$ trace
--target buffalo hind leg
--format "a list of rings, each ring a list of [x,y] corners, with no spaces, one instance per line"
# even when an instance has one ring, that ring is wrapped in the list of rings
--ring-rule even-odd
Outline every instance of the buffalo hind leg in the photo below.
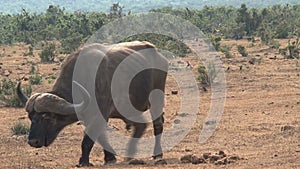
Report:
[[[83,139],[82,142],[81,146],[82,150],[82,154],[78,164],[77,167],[80,167],[93,166],[90,162],[89,164],[89,156],[92,148],[94,144],[94,141],[86,134],[85,134]]]
[[[154,120],[153,119],[153,124],[155,139],[155,145],[154,149],[153,158],[154,159],[162,158],[163,156],[163,154],[161,146],[161,136],[163,131],[163,127],[164,119],[163,114],[162,112],[161,116]]]
[[[127,156],[128,156],[127,160],[128,160],[134,157],[137,150],[137,143],[139,139],[140,138],[141,138],[144,133],[145,130],[147,125],[144,123],[133,123],[134,128],[134,132],[132,137],[129,142]]]

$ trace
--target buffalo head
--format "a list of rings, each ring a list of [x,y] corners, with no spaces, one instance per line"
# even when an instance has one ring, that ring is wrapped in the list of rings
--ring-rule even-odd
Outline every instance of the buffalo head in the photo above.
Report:
[[[39,93],[33,94],[29,99],[24,95],[21,89],[21,83],[18,83],[17,88],[17,94],[21,101],[26,104],[25,108],[28,114],[31,124],[28,140],[28,143],[30,146],[38,148],[44,146],[49,146],[55,139],[61,130],[67,125],[77,121],[77,117],[76,112],[81,112],[86,109],[89,103],[90,96],[86,89],[78,83],[74,81],[74,84],[80,88],[80,91],[83,97],[83,101],[78,104],[73,104],[58,96],[50,93]]]

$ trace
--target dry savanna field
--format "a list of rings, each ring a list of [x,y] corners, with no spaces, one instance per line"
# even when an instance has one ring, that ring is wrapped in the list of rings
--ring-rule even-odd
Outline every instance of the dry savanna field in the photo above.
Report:
[[[232,40],[224,40],[220,43],[231,47],[232,58],[221,57],[226,77],[226,100],[224,112],[215,132],[205,143],[200,144],[198,141],[200,130],[210,108],[210,100],[211,92],[210,88],[206,86],[207,92],[200,87],[200,107],[197,120],[190,132],[181,142],[170,150],[164,153],[164,161],[155,161],[150,158],[140,159],[143,164],[130,164],[124,161],[123,157],[117,156],[118,164],[104,166],[103,153],[100,146],[94,147],[90,157],[90,162],[94,164],[93,168],[218,168],[300,168],[300,62],[294,59],[286,59],[278,53],[278,50],[262,45],[260,41],[253,43],[244,39],[236,41]],[[25,136],[13,136],[11,128],[18,121],[30,124],[24,108],[11,108],[0,102],[0,168],[30,168],[34,169],[51,168],[60,169],[75,168],[81,154],[81,142],[83,134],[83,129],[81,125],[75,123],[65,128],[51,146],[38,149],[32,148],[27,144]],[[0,69],[0,80],[7,78],[13,80],[29,78],[32,64],[36,63],[37,71],[43,76],[42,85],[32,85],[33,92],[45,92],[50,90],[53,83],[52,77],[57,77],[60,68],[61,62],[65,56],[61,55],[54,63],[41,63],[38,54],[40,50],[34,50],[35,57],[23,56],[28,50],[28,46],[21,44],[11,46],[1,46]],[[166,117],[165,127],[168,128],[172,125],[179,110],[181,93],[175,95],[170,92],[179,89],[173,78],[169,76],[167,81],[166,92],[165,119]],[[128,134],[123,123],[117,120],[112,120],[111,124],[115,129]],[[187,59],[191,63],[196,73],[199,62],[192,56],[182,59],[184,64]],[[237,51],[237,45],[244,45],[248,53],[248,57],[242,57]],[[152,124],[148,126],[145,137],[153,134]],[[282,47],[287,46],[287,40],[279,40]],[[24,81],[22,85],[27,86],[28,81]]]

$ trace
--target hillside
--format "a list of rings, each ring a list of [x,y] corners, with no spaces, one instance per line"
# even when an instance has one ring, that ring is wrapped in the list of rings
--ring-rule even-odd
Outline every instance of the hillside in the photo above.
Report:
[[[58,5],[65,8],[68,11],[98,11],[108,12],[110,6],[114,3],[118,2],[125,7],[124,11],[129,12],[127,11],[142,12],[147,11],[151,9],[160,8],[166,6],[171,6],[175,8],[186,8],[184,7],[199,9],[206,5],[209,6],[230,6],[239,7],[243,3],[250,7],[264,7],[271,6],[279,4],[299,4],[299,0],[266,0],[262,1],[258,0],[246,0],[242,1],[234,0],[191,0],[187,1],[173,0],[127,0],[72,0],[66,0],[62,1],[58,0],[38,0],[40,1],[32,0],[26,0],[28,1],[18,0],[12,1],[0,0],[0,12],[8,14],[19,13],[21,10],[23,8],[31,12],[39,13],[43,12],[47,9],[49,5]]]

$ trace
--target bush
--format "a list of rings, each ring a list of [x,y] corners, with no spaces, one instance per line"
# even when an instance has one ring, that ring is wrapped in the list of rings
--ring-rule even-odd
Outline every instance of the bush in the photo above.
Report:
[[[198,66],[198,71],[199,75],[198,79],[201,83],[201,84],[205,85],[209,84],[209,77],[207,72],[205,66],[201,65]]]
[[[40,57],[42,62],[53,62],[56,56],[55,49],[56,51],[56,45],[53,43],[46,43],[42,48],[42,50],[40,54],[39,53],[39,57]]]
[[[57,77],[54,75],[50,75],[52,76],[46,77],[46,79],[48,82],[48,84],[54,83],[53,82]]]
[[[11,128],[12,134],[15,135],[19,136],[22,135],[28,135],[30,130],[30,129],[29,125],[24,123],[19,120],[19,121],[16,122]]]
[[[18,83],[12,81],[9,79],[3,79],[0,84],[0,99],[6,106],[13,107],[24,107],[24,104],[20,101],[18,97],[15,93],[16,84]],[[23,90],[26,95],[30,95],[32,91],[31,85],[27,87],[26,86]]]
[[[76,32],[77,33],[74,33],[69,36],[61,41],[61,48],[62,46],[61,52],[64,53],[69,54],[75,51],[82,43],[84,36],[80,34]]]
[[[220,51],[225,54],[226,59],[227,58],[231,58],[232,56],[230,52],[231,48],[228,46],[224,46],[220,48]]]
[[[280,49],[278,48],[282,45],[277,41],[275,40],[271,40],[269,44],[269,48],[270,47],[274,49]]]
[[[286,48],[282,49],[279,50],[279,52],[285,57],[283,58],[290,59],[299,59],[300,51],[300,41],[298,37],[297,39],[293,41],[289,40],[288,42],[288,46]]]
[[[214,63],[213,62],[209,62],[208,67],[208,73],[210,80],[210,82],[213,82],[217,76],[218,72],[217,71]]]
[[[238,51],[243,57],[247,57],[248,56],[248,52],[247,54],[245,47],[241,45],[238,45],[237,47]]]
[[[220,50],[220,47],[221,43],[220,43],[222,39],[221,37],[217,36],[215,36],[211,35],[210,38],[211,41],[213,46],[214,46],[215,50],[218,51]]]
[[[35,73],[29,77],[30,84],[33,85],[40,85],[42,82],[42,76],[40,74],[36,73]]]
[[[34,57],[33,48],[33,47],[31,44],[28,48],[28,52],[24,53],[23,56],[30,56]]]

